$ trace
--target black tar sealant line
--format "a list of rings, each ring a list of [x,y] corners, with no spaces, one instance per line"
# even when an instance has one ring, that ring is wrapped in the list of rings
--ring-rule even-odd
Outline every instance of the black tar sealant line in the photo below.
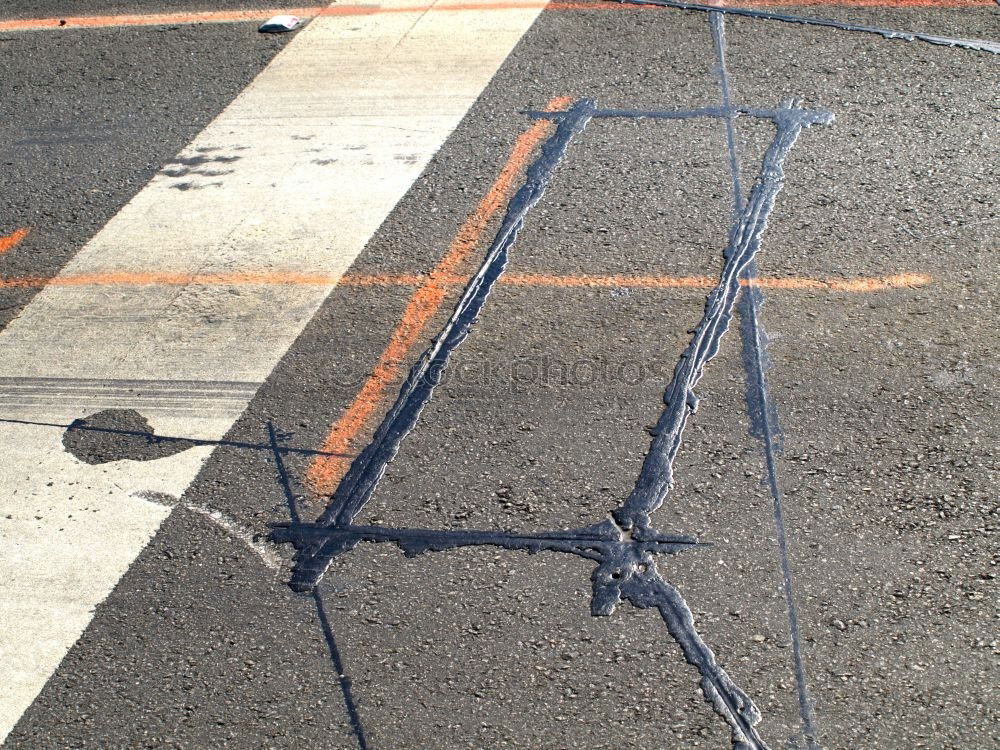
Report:
[[[825,27],[848,31],[876,34],[888,39],[898,39],[908,41],[920,41],[932,44],[991,53],[1000,55],[1000,41],[954,38],[854,24],[827,19],[778,13],[755,9],[732,7],[722,7],[693,3],[679,2],[672,0],[610,0],[610,1],[643,6],[658,6],[686,10],[742,16],[760,19]]]
[[[441,551],[470,546],[496,546],[513,550],[523,550],[533,554],[542,551],[563,552],[598,561],[618,552],[624,546],[634,547],[641,552],[674,554],[694,545],[705,546],[693,537],[681,535],[659,535],[639,543],[626,541],[617,525],[609,519],[595,525],[575,530],[538,533],[513,533],[490,530],[446,530],[395,528],[380,526],[326,526],[293,522],[289,524],[273,524],[272,540],[279,543],[291,542],[300,546],[316,541],[339,540],[354,544],[360,541],[395,543],[409,558],[431,551]]]
[[[312,592],[332,559],[363,541],[396,543],[408,556],[460,547],[488,545],[531,553],[546,550],[573,554],[599,563],[592,574],[591,614],[606,617],[624,600],[639,608],[656,608],[688,662],[699,670],[704,698],[731,728],[733,750],[768,750],[755,728],[761,717],[759,710],[718,664],[713,653],[697,631],[692,612],[677,589],[662,578],[656,568],[655,554],[679,552],[698,543],[690,537],[661,535],[648,525],[649,504],[625,502],[616,517],[582,529],[535,534],[482,531],[443,531],[351,525],[369,496],[436,385],[432,363],[446,364],[448,355],[467,335],[492,285],[503,271],[508,251],[528,209],[539,199],[570,139],[586,125],[596,108],[592,101],[582,100],[560,118],[556,134],[543,146],[543,154],[529,169],[527,182],[511,202],[505,220],[480,271],[469,285],[449,323],[413,369],[396,402],[372,440],[345,477],[326,511],[315,524],[275,524],[272,534],[275,541],[293,543],[299,552],[290,584],[294,590]],[[669,489],[672,462],[688,412],[694,405],[693,387],[730,321],[740,274],[759,249],[759,239],[782,182],[781,163],[804,126],[832,119],[828,113],[807,112],[790,102],[775,111],[776,136],[766,156],[749,201],[732,230],[722,278],[708,299],[705,316],[666,393],[683,390],[683,398],[666,408],[661,424],[681,409],[681,425],[667,451],[666,480],[651,468],[648,455],[636,488],[655,481]],[[662,429],[649,454],[663,454]],[[654,469],[663,469],[661,460],[653,459]],[[678,372],[696,375],[682,379]]]
[[[486,545],[535,553],[543,550],[569,553],[600,563],[592,575],[593,594],[590,609],[594,616],[609,616],[620,602],[627,600],[638,608],[656,608],[688,662],[697,667],[702,676],[701,688],[706,700],[731,727],[734,750],[768,750],[754,727],[761,719],[760,713],[751,700],[718,664],[712,651],[697,632],[691,611],[677,589],[661,578],[653,554],[674,554],[698,543],[692,537],[653,535],[643,541],[628,539],[614,521],[608,519],[593,526],[571,531],[558,531],[539,534],[514,534],[492,531],[397,529],[375,526],[330,527],[317,524],[274,524],[272,537],[275,542],[291,542],[301,548],[317,541],[332,541],[345,550],[361,541],[396,543],[409,558],[431,551]]]
[[[311,593],[331,661],[339,683],[350,725],[360,750],[368,750],[368,743],[353,694],[350,678],[346,672],[334,632],[326,611],[321,592],[316,587]],[[270,419],[267,424],[268,438],[278,474],[279,483],[282,488],[285,497],[292,525],[300,523],[300,517],[290,475],[284,462],[281,441],[285,436],[278,433]]]
[[[771,494],[783,589],[792,647],[797,699],[803,734],[808,750],[820,750],[819,741],[802,652],[791,566],[788,554],[780,487],[777,477],[775,455],[780,448],[781,435],[776,407],[768,397],[765,372],[769,365],[767,353],[767,337],[759,318],[759,312],[764,300],[763,292],[753,283],[757,275],[757,263],[753,259],[743,271],[742,277],[745,281],[737,303],[742,343],[742,357],[747,378],[746,402],[751,434],[761,439],[768,473],[768,484]],[[709,13],[709,22],[717,57],[717,70],[724,109],[731,112],[731,93],[726,55],[725,17],[720,13]],[[736,139],[734,117],[725,120],[728,158],[732,179],[734,211],[734,228],[738,223],[738,217],[745,207],[740,182],[740,161]]]
[[[572,138],[584,129],[596,107],[592,100],[584,99],[576,103],[559,123],[553,135],[543,144],[540,156],[528,168],[525,182],[509,203],[504,219],[479,270],[467,285],[454,311],[442,330],[412,368],[394,404],[376,431],[372,441],[353,462],[319,521],[323,525],[345,526],[350,524],[370,497],[404,438],[412,430],[422,409],[430,399],[453,352],[467,337],[494,285],[506,268],[509,249],[513,244],[528,212],[541,198],[557,165],[561,161]],[[334,557],[347,549],[341,541],[328,540],[315,547],[300,550],[291,583],[294,590],[307,591],[314,587]]]
[[[747,380],[745,399],[751,435],[767,443],[777,455],[782,449],[783,437],[774,403],[766,396],[767,392],[765,375],[772,365],[767,349],[769,339],[760,320],[760,314],[765,298],[761,288],[755,284],[758,274],[756,263],[751,263],[741,276],[745,283],[736,307],[740,317],[740,327],[742,343],[742,354]]]
[[[272,422],[268,419],[267,426],[268,437],[278,476],[279,482],[284,494],[291,522],[300,523],[300,517],[290,475],[285,464],[280,440],[285,436],[279,436]]]
[[[612,519],[607,520],[582,529],[534,534],[522,534],[475,530],[396,529],[377,526],[325,526],[318,524],[274,524],[272,537],[277,543],[290,542],[301,548],[323,541],[332,542],[345,550],[361,541],[396,543],[409,558],[431,551],[486,545],[534,553],[545,550],[573,554],[599,563],[592,575],[591,613],[595,616],[609,616],[620,602],[627,601],[640,609],[654,608],[659,611],[671,635],[678,643],[686,660],[701,673],[701,689],[706,700],[730,726],[734,750],[768,750],[754,727],[762,717],[751,699],[737,686],[717,662],[711,649],[697,632],[691,611],[678,591],[661,577],[656,568],[655,554],[674,554],[700,544],[691,537],[651,534],[644,540],[630,539]]]
[[[334,668],[336,672],[353,732],[360,750],[368,750],[368,744],[353,695],[351,681],[345,670],[335,636],[327,615],[322,597],[318,588],[314,588],[311,595],[316,607],[318,615]]]
[[[738,218],[744,207],[744,202],[740,180],[740,168],[736,143],[735,126],[735,113],[733,109],[726,59],[726,46],[724,16],[717,13],[709,13],[709,22],[717,57],[717,75],[719,79],[725,116],[727,145],[733,190],[734,212],[732,227],[733,231],[738,224]]]
[[[650,514],[662,505],[673,484],[673,463],[680,446],[683,432],[689,416],[696,411],[698,400],[693,390],[701,378],[706,364],[718,351],[721,339],[728,328],[740,289],[739,277],[759,251],[761,238],[777,195],[783,184],[783,161],[795,142],[803,126],[803,120],[792,113],[803,112],[791,101],[784,105],[791,116],[776,120],[777,132],[765,155],[760,173],[751,191],[749,198],[731,232],[729,244],[724,254],[725,263],[719,283],[708,296],[705,312],[688,347],[682,354],[664,396],[665,407],[654,431],[655,436],[634,489],[624,503],[614,511],[614,517],[623,528],[632,530],[633,536],[641,540],[651,532]],[[833,116],[827,112],[823,121],[830,122]]]
[[[766,463],[767,485],[772,498],[773,514],[784,598],[786,602],[799,709],[803,732],[808,750],[820,750],[819,737],[810,696],[802,649],[801,636],[794,594],[793,575],[788,550],[782,495],[777,473],[776,455],[780,448],[781,435],[776,410],[769,397],[766,380],[768,361],[766,346],[767,337],[759,321],[759,312],[763,302],[763,294],[753,282],[757,271],[749,268],[743,277],[749,282],[743,289],[739,305],[743,343],[743,359],[747,377],[747,404],[751,425],[751,433],[760,440]]]

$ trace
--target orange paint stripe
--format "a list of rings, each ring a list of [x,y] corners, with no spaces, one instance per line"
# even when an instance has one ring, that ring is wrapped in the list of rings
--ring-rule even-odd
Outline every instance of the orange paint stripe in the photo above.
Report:
[[[0,31],[29,31],[210,23],[229,23],[264,20],[274,15],[284,14],[310,18],[321,16],[361,16],[390,13],[451,12],[540,8],[559,11],[598,10],[620,11],[625,10],[644,10],[655,6],[639,6],[605,2],[554,2],[546,3],[541,0],[509,1],[494,2],[441,3],[386,7],[375,5],[314,6],[245,10],[80,16],[70,16],[28,19],[12,19],[0,21]],[[730,3],[735,7],[785,7],[808,6],[902,8],[957,8],[992,7],[995,0],[753,0],[749,2]]]
[[[699,289],[712,288],[718,283],[718,279],[709,277],[633,276],[616,275],[608,276],[561,276],[530,274],[509,274],[501,280],[510,285],[573,288],[644,288],[657,289],[694,288]],[[866,292],[927,285],[933,280],[929,275],[917,273],[904,273],[879,278],[867,277],[852,279],[820,279],[796,277],[786,278],[760,278],[754,280],[753,285],[765,288],[788,290],[812,290]],[[748,282],[741,282],[745,287]]]
[[[375,368],[351,404],[330,430],[321,448],[325,453],[346,454],[351,443],[367,424],[382,401],[386,390],[398,377],[404,359],[444,300],[448,286],[459,267],[478,243],[490,220],[501,208],[516,179],[541,141],[554,126],[550,121],[538,121],[519,137],[507,161],[496,180],[476,208],[463,224],[444,256],[412,297]],[[306,472],[306,483],[317,493],[331,493],[349,466],[348,460],[331,456],[317,456]],[[570,97],[560,97],[549,102],[548,109],[555,110],[569,105]]]
[[[0,236],[0,255],[16,247],[29,233],[29,228],[20,228],[8,235],[4,236]]]
[[[459,257],[464,258],[475,243],[471,238],[472,227],[477,227],[477,237],[485,226],[485,215],[495,200],[501,180],[499,180],[466,224],[470,232],[461,232],[449,252],[420,289],[415,293],[374,370],[343,416],[334,424],[321,448],[323,452],[336,455],[315,457],[306,474],[306,481],[312,490],[323,495],[332,492],[349,467],[350,444],[365,427],[381,403],[390,384],[398,378],[403,359],[445,297],[445,285],[462,282],[446,272],[455,266]],[[511,285],[561,288],[620,287],[661,289],[676,288],[712,288],[718,280],[706,277],[624,276],[559,276],[532,274],[509,274],[500,280]],[[869,292],[894,288],[918,286],[930,283],[931,277],[925,274],[907,273],[879,278],[823,280],[801,278],[761,279],[753,282],[762,287],[781,289],[828,290],[854,292]],[[369,285],[372,277],[345,276],[341,283]],[[517,172],[512,167],[516,162],[513,155],[504,171]],[[535,127],[517,144],[524,147]],[[388,283],[387,277],[378,277],[378,283]]]
[[[28,288],[50,286],[194,286],[287,285],[323,286],[344,283],[341,277],[325,274],[277,272],[249,272],[190,274],[171,272],[107,272],[83,274],[63,274],[50,279],[39,277],[19,277],[4,279],[0,278],[0,288]],[[357,286],[418,285],[426,278],[421,275],[375,275],[354,278],[351,284]]]
[[[420,274],[386,274],[366,275],[352,274],[339,277],[322,274],[274,272],[252,272],[205,274],[185,274],[169,272],[110,272],[59,276],[50,279],[29,277],[0,278],[0,288],[38,288],[46,286],[195,286],[286,285],[370,287],[375,286],[423,286],[431,280],[431,276]],[[705,276],[680,277],[661,275],[636,276],[628,275],[575,275],[523,274],[507,273],[499,282],[506,285],[565,288],[588,288],[704,289],[713,287],[718,279]],[[852,279],[823,279],[796,277],[776,278],[759,278],[754,283],[759,287],[785,290],[825,290],[855,292],[865,292],[926,285],[933,280],[928,274],[904,273],[883,277],[860,277]],[[438,284],[448,286],[464,284],[467,279],[442,271],[433,281]]]

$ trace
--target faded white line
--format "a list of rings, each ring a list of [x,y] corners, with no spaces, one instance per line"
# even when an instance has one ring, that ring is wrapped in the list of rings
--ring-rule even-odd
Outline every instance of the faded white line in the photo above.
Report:
[[[257,541],[253,532],[219,510],[188,502],[184,502],[175,496],[147,491],[132,493],[132,496],[170,508],[180,507],[204,517],[222,529],[233,539],[239,542],[258,557],[265,567],[273,571],[278,572],[280,565],[280,558],[276,551],[265,544]]]
[[[165,171],[154,178],[65,268],[64,274],[164,271],[203,274],[251,270],[280,273],[320,271],[338,279],[453,130],[541,9],[530,0],[521,8],[488,8],[475,12],[398,12],[359,17],[320,17],[309,24],[258,77]],[[139,409],[158,433],[220,440],[248,403],[253,389],[229,391],[224,401],[205,411],[205,384],[260,384],[331,290],[332,286],[278,286],[96,287],[48,286],[0,335],[0,399],[18,420],[65,423],[92,411],[105,382],[116,406]],[[150,462],[121,461],[90,467],[63,451],[59,429],[0,422],[0,739],[4,739],[92,618],[93,614],[171,510],[136,497],[150,491],[180,498],[212,451],[204,446]],[[124,384],[152,380],[164,394]],[[89,383],[84,395],[72,383]],[[397,0],[381,6],[406,7]]]

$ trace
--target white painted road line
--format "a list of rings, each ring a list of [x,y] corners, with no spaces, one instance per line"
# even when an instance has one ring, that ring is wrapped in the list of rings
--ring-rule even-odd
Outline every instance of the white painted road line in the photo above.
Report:
[[[322,17],[312,21],[166,171],[156,177],[65,267],[64,274],[107,273],[321,272],[335,278],[344,272],[458,123],[541,10],[534,0],[522,7],[484,8],[480,12],[410,11],[358,17]],[[0,335],[0,418],[65,423],[108,406],[139,409],[158,433],[214,440],[222,437],[334,286],[241,284],[237,286],[49,286]],[[0,422],[0,742],[9,732],[171,509],[139,499],[137,493],[183,494],[212,450],[204,446],[149,462],[120,461],[93,467],[63,451],[60,429]],[[398,0],[381,5],[406,7]]]

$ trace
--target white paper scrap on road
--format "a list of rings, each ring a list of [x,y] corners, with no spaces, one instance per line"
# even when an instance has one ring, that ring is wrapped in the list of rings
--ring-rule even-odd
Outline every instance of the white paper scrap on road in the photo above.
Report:
[[[320,272],[334,279],[343,273],[467,111],[541,9],[531,0],[523,7],[452,11],[418,9],[358,16],[321,16],[307,25],[241,95],[79,252],[63,274],[220,273]],[[310,285],[132,285],[47,286],[0,335],[0,419],[63,423],[108,407],[137,409],[159,434],[215,440],[222,438],[333,287]],[[203,447],[148,462],[119,461],[91,467],[62,450],[60,428],[0,421],[0,740],[4,739],[170,510],[134,497],[149,490],[179,496],[190,484],[212,450]]]
[[[301,19],[296,16],[288,15],[278,15],[271,18],[260,26],[258,30],[263,33],[283,33],[296,29],[301,23]]]

